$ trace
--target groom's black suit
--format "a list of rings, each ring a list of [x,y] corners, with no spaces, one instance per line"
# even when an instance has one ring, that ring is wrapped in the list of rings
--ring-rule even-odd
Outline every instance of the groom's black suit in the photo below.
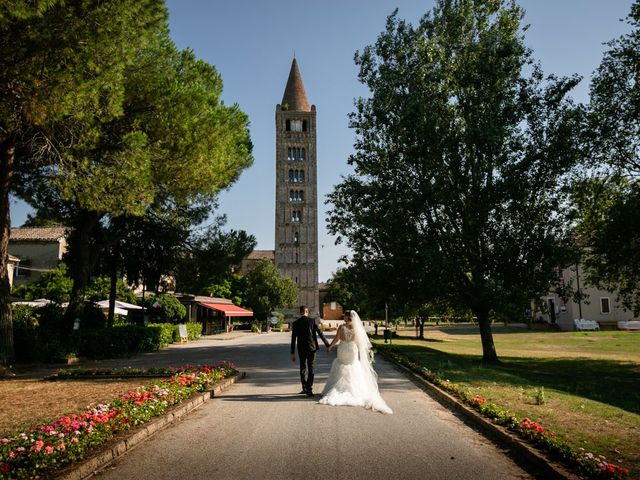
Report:
[[[298,353],[300,364],[300,375],[303,391],[311,394],[314,378],[314,370],[315,354],[319,347],[316,335],[319,335],[324,344],[328,347],[329,343],[325,338],[315,322],[315,320],[307,316],[302,316],[292,324],[292,332],[290,353],[293,355],[295,352],[296,339],[298,344]]]

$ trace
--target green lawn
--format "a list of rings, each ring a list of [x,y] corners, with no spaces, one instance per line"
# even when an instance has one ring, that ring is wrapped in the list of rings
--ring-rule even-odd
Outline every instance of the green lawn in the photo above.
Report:
[[[588,451],[606,456],[608,460],[631,469],[631,479],[640,476],[640,332],[539,332],[510,327],[495,326],[494,337],[497,351],[503,363],[497,366],[487,366],[480,363],[481,345],[476,326],[432,328],[425,330],[425,340],[416,339],[413,330],[399,331],[400,338],[393,340],[393,348],[447,379],[496,404],[507,409],[520,418],[529,417],[560,436],[575,448],[584,448]],[[539,405],[534,398],[543,386],[545,402]]]

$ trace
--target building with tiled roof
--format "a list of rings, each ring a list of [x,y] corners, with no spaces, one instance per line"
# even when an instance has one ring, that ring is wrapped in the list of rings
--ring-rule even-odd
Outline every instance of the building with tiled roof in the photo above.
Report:
[[[14,271],[13,280],[15,286],[36,281],[43,272],[51,270],[57,267],[61,261],[64,254],[67,250],[66,227],[62,226],[55,227],[44,227],[12,228],[9,243],[9,254],[19,259]]]

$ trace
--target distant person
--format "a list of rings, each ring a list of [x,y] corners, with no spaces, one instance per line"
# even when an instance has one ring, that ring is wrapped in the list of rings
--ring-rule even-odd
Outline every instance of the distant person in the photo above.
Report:
[[[340,326],[336,335],[328,349],[330,353],[334,346],[338,344],[337,357],[333,362],[328,378],[319,403],[336,406],[341,405],[360,406],[384,413],[389,414],[393,413],[379,394],[377,382],[377,375],[371,364],[370,352],[372,347],[358,313],[352,310],[344,315],[345,324]]]
[[[319,335],[324,344],[328,347],[329,343],[320,330],[314,319],[308,317],[309,311],[306,306],[300,306],[300,311],[301,317],[292,323],[292,331],[290,351],[290,357],[293,362],[296,362],[295,348],[297,340],[297,346],[300,365],[300,376],[302,387],[301,394],[305,394],[311,398],[313,395],[314,368],[315,356],[319,347],[316,335]]]

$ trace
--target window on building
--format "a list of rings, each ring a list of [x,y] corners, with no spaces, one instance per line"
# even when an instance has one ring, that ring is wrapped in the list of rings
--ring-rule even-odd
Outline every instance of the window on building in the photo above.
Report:
[[[292,161],[294,158],[293,154],[294,156],[293,148],[289,147],[287,151],[287,157],[288,161]]]
[[[295,244],[298,244],[299,242],[299,232],[294,232],[294,236],[293,239]]]
[[[304,120],[302,122],[302,131],[306,132],[307,130],[307,122],[308,121]]]
[[[286,131],[291,131],[291,120],[287,119],[285,123],[285,127]]]
[[[294,190],[290,190],[289,193],[289,201],[291,202],[295,201],[295,192]]]
[[[301,154],[300,159],[301,161],[305,161],[306,157],[305,156],[305,150],[303,147],[301,150]]]
[[[14,273],[14,277],[22,277],[22,278],[31,276],[31,259],[21,258],[20,262],[16,266]]]
[[[292,183],[296,182],[295,177],[294,170],[290,169],[288,173],[289,178],[289,182]]]
[[[299,263],[299,254],[297,253],[295,253],[295,262],[296,264]]]
[[[305,171],[301,170],[299,172],[299,181],[300,183],[304,183],[305,179],[304,178],[304,172]]]
[[[290,127],[291,131],[298,132],[302,132],[303,130],[303,122],[300,120],[290,120]]]
[[[609,297],[602,297],[600,298],[601,308],[601,313],[604,314],[609,314],[610,312],[610,301]]]
[[[299,223],[301,220],[301,212],[298,210],[293,210],[292,213],[292,222],[295,223]]]
[[[299,193],[299,200],[300,202],[304,202],[304,191],[300,190]]]

